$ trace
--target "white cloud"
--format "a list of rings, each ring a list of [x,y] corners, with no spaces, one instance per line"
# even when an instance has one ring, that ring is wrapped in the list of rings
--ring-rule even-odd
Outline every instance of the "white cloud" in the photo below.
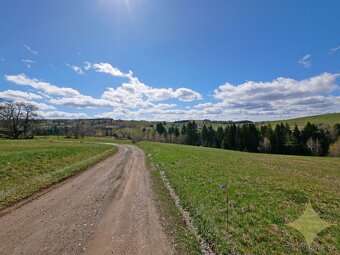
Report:
[[[31,53],[37,55],[38,53],[38,52],[34,50],[29,46],[27,44],[23,43],[23,45],[26,49],[27,50]]]
[[[54,106],[46,104],[46,103],[32,101],[24,100],[15,100],[17,101],[29,103],[37,107],[38,110],[43,110],[41,111],[48,110],[55,110],[56,108]]]
[[[73,71],[81,75],[85,74],[84,73],[81,67],[73,65],[67,64],[65,65],[69,67],[73,70]]]
[[[198,100],[202,99],[202,97],[199,93],[187,88],[178,88],[174,93],[174,98],[177,98],[182,101],[189,101]]]
[[[329,54],[333,54],[338,51],[340,50],[340,44],[339,46],[332,48],[329,50]]]
[[[177,99],[181,101],[187,101],[187,102],[195,100],[202,99],[202,97],[199,93],[187,88],[180,88],[175,90],[171,88],[153,88],[142,83],[135,77],[131,77],[129,81],[116,88],[109,88],[103,93],[102,98],[108,99],[117,103],[120,103],[126,106],[137,106],[144,102],[162,101],[170,99]]]
[[[194,107],[197,109],[201,109],[202,113],[215,112],[224,116],[231,116],[237,112],[245,117],[247,116],[264,119],[262,115],[270,117],[281,116],[290,116],[298,114],[304,115],[307,114],[317,114],[339,110],[339,104],[337,97],[331,94],[339,89],[339,86],[335,83],[340,74],[335,74],[325,73],[320,75],[312,77],[308,79],[298,80],[287,78],[278,78],[269,82],[264,82],[248,81],[242,84],[235,85],[228,83],[220,86],[214,92],[214,98],[219,101],[216,103],[209,103],[199,104]]]
[[[90,96],[84,95],[75,90],[71,88],[59,87],[55,85],[35,79],[31,79],[24,74],[20,74],[18,75],[5,75],[5,79],[16,84],[22,85],[26,85],[38,90],[41,95],[45,98],[49,99],[49,102],[56,105],[61,105],[74,107],[79,108],[96,108],[100,107],[107,108],[111,108],[117,106],[117,105],[114,101],[105,99],[97,99]]]
[[[42,111],[39,111],[38,114],[41,117],[47,119],[77,119],[88,118],[88,115],[85,113],[72,113],[60,111],[50,111],[46,112]]]
[[[175,98],[181,101],[190,101],[202,99],[202,97],[199,93],[187,88],[181,88],[174,90],[171,88],[166,89],[164,88],[159,89],[157,88],[150,88],[145,91],[145,95],[152,101],[160,101]]]
[[[298,80],[286,78],[279,78],[269,82],[261,82],[249,81],[245,83],[237,85],[227,84],[221,86],[215,90],[214,96],[217,102],[208,102],[196,105],[194,108],[178,109],[176,105],[156,105],[151,102],[143,100],[138,91],[131,88],[125,90],[123,86],[111,91],[113,94],[108,95],[120,100],[119,106],[114,108],[111,112],[99,114],[95,117],[109,117],[123,119],[171,120],[190,119],[202,119],[229,120],[227,119],[240,120],[247,119],[254,120],[279,119],[284,118],[326,113],[340,110],[340,97],[331,94],[340,88],[335,82],[339,74],[333,74],[325,73],[320,75],[303,80]],[[167,91],[155,91],[162,95],[171,92]],[[128,96],[135,97],[134,104],[132,98],[127,100]],[[127,91],[133,92],[132,94],[126,93],[126,97],[122,96]],[[159,97],[152,95],[155,98]]]
[[[296,80],[289,78],[285,78],[281,77],[269,82],[262,82],[248,81],[242,84],[237,85],[233,85],[229,83],[224,84],[214,91],[214,98],[221,99],[224,101],[234,101],[236,102],[249,100],[250,101],[270,101],[282,99],[297,98],[301,98],[307,96],[318,95],[334,91],[337,87],[335,80],[340,74],[323,73],[323,74],[303,80]]]
[[[307,79],[299,80],[280,77],[271,81],[262,82],[258,81],[249,81],[239,84],[226,83],[214,90],[213,99],[196,105],[187,105],[183,103],[179,106],[170,102],[158,103],[165,100],[174,99],[185,102],[201,99],[201,95],[197,92],[188,88],[154,88],[141,82],[132,72],[125,73],[107,64],[105,68],[108,74],[125,78],[126,82],[115,88],[107,88],[102,94],[100,98],[95,98],[89,95],[84,95],[74,89],[61,87],[35,79],[31,79],[24,74],[4,76],[6,80],[21,85],[26,85],[38,90],[37,94],[26,92],[19,93],[15,91],[5,92],[15,98],[24,100],[43,99],[55,106],[65,106],[80,109],[91,109],[95,108],[110,109],[110,111],[99,114],[95,117],[110,117],[124,119],[170,120],[189,119],[241,120],[243,119],[258,120],[281,119],[289,117],[294,117],[340,111],[340,97],[335,94],[340,89],[336,82],[340,74],[324,73]],[[52,114],[45,112],[45,116],[60,118],[85,118],[84,113],[70,114],[56,110]],[[92,69],[96,64],[85,64],[83,70]],[[44,112],[49,107],[54,107],[47,105],[39,105]]]
[[[152,108],[157,109],[166,109],[173,108],[177,106],[176,104],[155,104],[157,105],[153,105]]]
[[[339,74],[324,73],[304,80],[297,80],[281,77],[269,82],[264,82],[248,81],[242,84],[237,85],[233,85],[229,83],[224,84],[214,91],[214,97],[218,99],[222,99],[225,101],[238,101],[243,102],[247,100],[251,101],[258,100],[269,101],[281,99],[298,98],[332,92],[337,88],[335,81]]]
[[[143,83],[136,77],[134,76],[132,71],[125,73],[116,67],[113,67],[111,64],[107,63],[92,64],[88,62],[85,62],[86,65],[85,68],[87,70],[91,68],[98,72],[102,72],[110,75],[116,77],[124,77],[128,79],[128,82],[123,83],[122,85],[116,88],[108,88],[108,90],[103,93],[103,98],[117,102],[121,102],[125,104],[130,106],[139,105],[143,101],[162,101],[170,99],[177,99],[181,101],[190,101],[202,99],[201,94],[188,88],[179,88],[175,90],[172,88],[154,88]]]
[[[32,79],[28,77],[24,74],[19,74],[17,75],[5,75],[5,79],[8,81],[12,82],[19,85],[24,85],[29,86],[35,89],[40,90],[45,93],[49,95],[64,96],[77,96],[81,94],[76,90],[71,88],[59,87],[49,83],[41,81],[37,79]]]
[[[47,103],[38,102],[30,100],[27,100],[18,98],[16,99],[11,100],[11,102],[18,103],[27,103],[32,105],[36,107],[38,111],[55,110],[56,108],[54,106],[46,104]],[[2,104],[1,101],[0,104]]]
[[[109,74],[115,77],[128,77],[128,75],[132,75],[132,74],[131,70],[130,72],[126,74],[121,71],[117,68],[108,63],[100,63],[92,64],[89,62],[85,62],[86,66],[85,67],[94,69],[96,72],[100,72],[104,73]]]
[[[311,65],[311,54],[307,54],[301,58],[298,62],[299,63],[305,67],[305,68],[309,68]]]
[[[78,95],[80,96],[74,97],[67,98],[69,97],[62,98],[52,99],[51,98],[50,103],[58,105],[70,106],[78,108],[99,108],[97,107],[106,108],[111,108],[115,106],[116,105],[112,102],[108,100],[102,99],[97,99],[90,96],[82,95]]]
[[[25,92],[16,90],[8,90],[0,92],[0,98],[9,99],[13,99],[11,100],[18,99],[30,100],[35,99],[42,99],[43,97],[37,94],[29,92]]]
[[[34,64],[36,61],[28,59],[22,59],[21,62],[23,62],[26,66],[27,68],[31,68],[32,64]]]

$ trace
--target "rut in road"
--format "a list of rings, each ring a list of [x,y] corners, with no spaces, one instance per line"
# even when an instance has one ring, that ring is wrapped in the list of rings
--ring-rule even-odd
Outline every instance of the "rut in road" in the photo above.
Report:
[[[68,180],[63,184],[22,206],[9,212],[0,218],[0,254],[23,254],[27,255],[50,254],[174,254],[173,247],[162,229],[156,209],[143,151],[132,145],[119,145],[119,151],[113,156],[88,169],[79,175]]]

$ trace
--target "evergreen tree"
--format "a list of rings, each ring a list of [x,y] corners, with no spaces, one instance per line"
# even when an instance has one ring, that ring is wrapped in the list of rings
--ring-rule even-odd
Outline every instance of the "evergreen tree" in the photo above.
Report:
[[[293,137],[292,132],[288,123],[287,122],[284,126],[282,123],[282,127],[284,132],[284,149],[282,153],[287,154],[292,154],[293,144]]]
[[[282,153],[284,152],[285,134],[284,130],[284,126],[281,122],[281,125],[277,124],[274,130],[273,134],[271,138],[271,144],[272,152],[277,154]]]
[[[181,134],[184,136],[186,133],[186,125],[183,125],[181,129]]]
[[[212,126],[211,124],[208,129],[208,141],[207,146],[210,147],[215,147],[215,131]]]
[[[302,132],[302,140],[305,144],[309,138],[313,138],[313,139],[317,138],[317,134],[318,130],[317,126],[315,124],[311,124],[309,121],[305,126]]]
[[[197,123],[196,125],[195,121],[189,121],[186,127],[186,132],[185,134],[184,143],[190,145],[200,145],[200,137],[198,132]]]
[[[238,124],[238,126],[235,125],[236,129],[235,130],[234,140],[235,146],[235,150],[240,150],[244,149],[242,147],[242,133],[241,128]]]
[[[248,124],[247,127],[247,132],[246,136],[245,145],[246,150],[252,152],[256,152],[258,149],[260,138],[259,132],[255,125],[253,124]]]
[[[328,154],[329,147],[331,143],[331,136],[329,132],[324,130],[320,129],[318,138],[320,142],[321,150],[319,151],[319,155],[323,156]]]
[[[339,137],[340,135],[340,124],[335,124],[334,127],[334,131],[336,138]],[[336,140],[338,139],[334,139]]]
[[[180,134],[179,130],[177,126],[175,126],[174,130],[174,134],[177,139],[180,135]]]
[[[297,125],[295,125],[292,135],[292,153],[295,154],[300,155],[304,155],[306,153],[305,150],[304,146],[302,142],[302,135]]]
[[[201,133],[201,137],[202,145],[206,147],[209,145],[209,138],[208,129],[204,123]]]
[[[231,126],[227,125],[224,130],[224,134],[223,147],[225,149],[230,149],[231,146],[230,141],[231,137],[230,139],[230,127]]]
[[[239,144],[239,150],[242,151],[246,151],[246,145],[248,137],[248,126],[244,124],[240,126]]]
[[[164,134],[165,136],[166,132],[166,129],[163,124],[162,122],[158,123],[156,125],[156,130],[159,135],[163,135]]]
[[[215,135],[215,147],[218,148],[222,148],[222,145],[224,136],[224,132],[222,127],[218,127]]]
[[[229,148],[227,149],[235,150],[237,149],[237,145],[236,136],[237,128],[235,124],[232,124],[232,125],[228,127],[228,131],[226,140],[228,140],[228,144]]]

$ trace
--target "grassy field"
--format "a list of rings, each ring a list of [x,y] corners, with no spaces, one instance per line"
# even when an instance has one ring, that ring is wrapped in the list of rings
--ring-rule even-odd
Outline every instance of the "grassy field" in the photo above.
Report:
[[[142,142],[138,145],[144,150],[149,162],[164,170],[185,208],[189,211],[200,234],[208,241],[215,251],[221,254],[340,254],[340,230],[339,225],[334,225],[320,233],[309,249],[301,234],[285,224],[293,222],[302,215],[309,200],[320,217],[331,224],[339,224],[340,216],[339,210],[340,204],[339,190],[340,178],[340,158],[288,156],[278,155],[256,154],[208,148],[146,142]],[[226,198],[218,186],[224,183],[229,183],[229,231],[227,231]]]
[[[93,137],[75,138],[67,138],[64,136],[37,136],[36,135],[35,140],[46,140],[61,141],[65,141],[78,143],[91,142],[100,142],[107,143],[126,144],[130,144],[132,143],[131,140],[124,139],[122,140],[117,140],[112,138],[104,137]]]
[[[114,146],[90,144],[68,141],[68,142],[48,140],[0,140],[0,209],[6,207],[43,189],[64,179],[113,154],[118,150]]]
[[[331,114],[326,114],[313,116],[309,116],[298,118],[284,120],[270,121],[259,122],[258,121],[257,126],[259,126],[270,123],[274,128],[277,124],[283,123],[287,123],[293,128],[296,123],[300,129],[301,127],[301,129],[309,122],[313,124],[328,124],[332,126],[335,124],[339,123],[340,125],[340,113],[333,113]],[[206,124],[207,126],[211,125],[214,129],[216,129],[221,126],[221,127],[225,128],[228,124],[224,124],[214,123],[212,120],[210,123]],[[200,120],[198,120],[195,122],[201,126],[203,126],[204,122]]]
[[[300,118],[285,120],[266,122],[264,122],[265,124],[270,123],[273,127],[277,124],[284,123],[289,123],[290,127],[294,127],[297,123],[298,127],[302,128],[309,122],[313,124],[329,124],[333,126],[334,124],[339,123],[340,125],[340,113],[333,113],[331,114],[326,114],[314,116],[309,116]]]

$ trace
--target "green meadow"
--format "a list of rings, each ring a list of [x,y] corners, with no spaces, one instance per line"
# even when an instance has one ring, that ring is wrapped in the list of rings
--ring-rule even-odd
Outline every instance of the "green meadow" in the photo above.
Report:
[[[74,138],[68,138],[64,136],[37,136],[33,139],[37,140],[41,140],[58,141],[70,142],[81,143],[106,143],[125,144],[132,144],[131,140],[125,139],[120,139],[122,140],[105,137],[94,137]]]
[[[0,140],[0,209],[4,208],[39,191],[71,176],[79,172],[113,154],[117,151],[116,147],[108,145],[90,144],[72,141],[38,140]]]
[[[164,170],[170,182],[180,199],[183,206],[190,214],[199,233],[211,246],[218,254],[337,254],[340,250],[340,230],[339,226],[340,216],[340,199],[339,195],[340,179],[340,158],[291,156],[249,153],[208,148],[146,142],[142,142],[138,144],[144,151],[148,158],[148,163],[160,170]],[[324,220],[333,225],[320,233],[309,248],[303,236],[298,231],[286,225],[301,217],[309,201],[317,214]],[[228,192],[229,202],[229,218],[227,222],[227,211],[226,194],[218,187],[226,182],[229,186]]]

